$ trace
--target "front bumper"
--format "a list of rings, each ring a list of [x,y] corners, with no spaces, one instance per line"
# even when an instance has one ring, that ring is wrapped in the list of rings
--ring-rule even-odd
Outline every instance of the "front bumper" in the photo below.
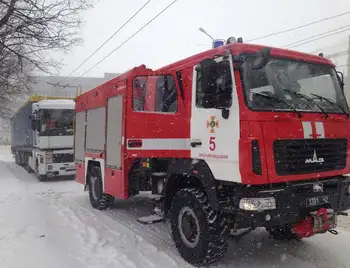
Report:
[[[220,210],[225,213],[233,216],[235,224],[240,228],[245,228],[250,227],[254,228],[261,227],[271,227],[297,223],[309,216],[311,212],[316,211],[321,208],[327,208],[332,209],[337,213],[344,211],[350,208],[350,195],[349,191],[350,181],[350,177],[340,176],[316,181],[297,183],[266,189],[256,186],[235,188],[231,196],[220,202]],[[240,203],[243,198],[270,198],[272,197],[275,201],[275,209],[258,210],[245,210],[240,208]],[[314,197],[323,197],[319,199],[324,201],[323,196],[328,201],[321,204],[314,204],[307,199]],[[315,193],[314,184],[316,183],[322,184],[323,189],[317,188]]]
[[[71,176],[76,174],[76,169],[74,161],[73,163],[56,163],[48,164],[46,165],[47,175],[48,177],[59,176]]]

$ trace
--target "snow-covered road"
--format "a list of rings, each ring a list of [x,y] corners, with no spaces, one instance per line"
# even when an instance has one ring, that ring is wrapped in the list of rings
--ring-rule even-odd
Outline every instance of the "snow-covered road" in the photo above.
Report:
[[[163,224],[147,225],[139,224],[135,219],[141,215],[147,215],[150,205],[141,197],[127,201],[117,201],[111,210],[103,211],[98,211],[91,208],[87,195],[75,181],[50,181],[41,183],[37,181],[35,177],[14,164],[8,147],[0,147],[0,268],[7,268],[82,268],[120,268],[147,267],[190,267],[179,256],[173,245],[169,232],[169,227]],[[257,268],[268,267],[280,267],[284,268],[305,267],[339,268],[350,267],[350,258],[348,241],[350,241],[350,220],[342,219],[338,237],[330,234],[321,235],[299,242],[287,243],[277,242],[270,239],[264,230],[258,230],[248,235],[237,244],[232,243],[224,259],[213,267]]]

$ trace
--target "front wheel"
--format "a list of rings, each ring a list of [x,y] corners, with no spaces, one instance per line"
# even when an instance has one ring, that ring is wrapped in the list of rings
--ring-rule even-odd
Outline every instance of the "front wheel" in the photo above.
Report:
[[[227,249],[227,242],[222,236],[219,222],[219,218],[217,214],[211,207],[208,202],[208,199],[204,192],[195,188],[187,188],[179,191],[175,196],[172,203],[171,212],[171,223],[172,235],[176,246],[181,256],[188,262],[193,265],[198,266],[210,264],[215,262],[222,258]]]
[[[89,196],[92,207],[98,209],[98,210],[102,210],[106,209],[112,205],[114,201],[114,197],[108,194],[103,193],[102,181],[101,170],[99,167],[93,167],[90,172],[89,175]]]

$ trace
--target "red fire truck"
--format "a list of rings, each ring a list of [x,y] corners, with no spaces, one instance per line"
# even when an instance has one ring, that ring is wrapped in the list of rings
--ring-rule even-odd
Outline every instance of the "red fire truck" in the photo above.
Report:
[[[337,215],[347,215],[346,211],[350,206],[350,181],[346,175],[350,170],[349,146],[350,130],[349,108],[344,96],[342,75],[336,71],[333,63],[323,57],[282,49],[249,44],[228,42],[226,45],[198,54],[154,71],[142,64],[76,98],[75,143],[76,180],[88,190],[91,203],[94,208],[102,210],[110,206],[115,198],[127,199],[144,191],[151,191],[155,203],[154,214],[138,220],[143,223],[152,223],[166,219],[170,220],[173,239],[180,254],[186,261],[195,265],[205,265],[221,259],[227,248],[227,237],[239,237],[258,227],[264,227],[275,239],[299,239],[328,231],[335,234]]]

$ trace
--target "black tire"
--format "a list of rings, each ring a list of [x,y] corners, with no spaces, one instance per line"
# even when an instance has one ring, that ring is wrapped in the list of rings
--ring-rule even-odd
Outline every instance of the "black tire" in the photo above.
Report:
[[[47,180],[47,176],[45,175],[43,175],[37,174],[37,177],[40,182],[46,181]]]
[[[89,197],[92,207],[99,210],[104,210],[108,208],[112,205],[114,201],[114,197],[108,194],[103,193],[102,182],[101,169],[98,167],[94,167],[90,170],[89,175]]]
[[[33,171],[29,165],[29,163],[26,167],[27,172],[29,173],[33,173]]]
[[[15,163],[16,165],[20,165],[19,159],[18,152],[15,152]]]
[[[294,233],[289,225],[285,225],[287,226],[277,226],[266,230],[269,232],[271,238],[275,240],[286,241],[297,240],[301,240],[301,238]]]
[[[173,200],[170,213],[172,235],[176,246],[183,259],[195,266],[207,265],[216,262],[224,256],[228,245],[222,234],[223,229],[220,224],[218,215],[211,207],[205,194],[202,190],[194,188],[185,188],[176,193]],[[185,237],[185,231],[186,227],[182,227],[182,224],[188,225],[188,222],[183,222],[185,213],[188,213],[189,218],[193,218],[195,223],[191,232],[191,236],[195,233],[195,237]],[[196,231],[195,229],[200,229]]]

